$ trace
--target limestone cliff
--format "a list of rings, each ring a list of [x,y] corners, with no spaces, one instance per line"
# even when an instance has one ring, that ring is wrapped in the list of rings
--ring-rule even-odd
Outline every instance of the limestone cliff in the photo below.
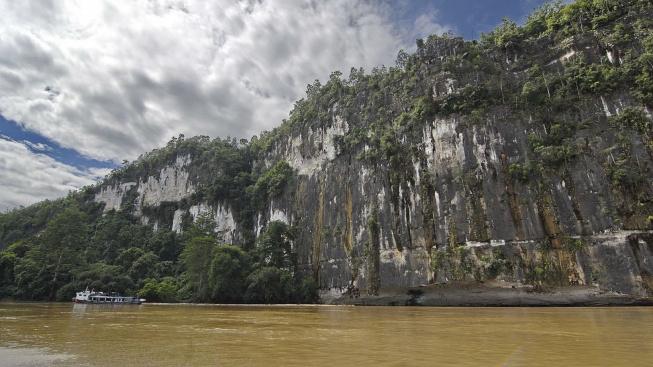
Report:
[[[527,33],[529,27],[498,29],[480,44],[447,35],[419,41],[416,54],[399,54],[396,67],[374,69],[370,75],[354,68],[346,81],[336,72],[324,86],[316,82],[281,127],[250,142],[234,145],[251,152],[245,165],[250,172],[267,170],[283,160],[295,170],[292,179],[262,203],[244,203],[216,189],[216,179],[230,177],[224,161],[207,159],[201,152],[174,151],[173,155],[137,175],[114,175],[98,188],[94,201],[105,203],[105,211],[128,205],[145,220],[182,231],[186,221],[208,210],[215,216],[225,243],[238,245],[247,240],[247,230],[256,236],[269,221],[279,220],[302,229],[293,246],[300,272],[315,276],[328,299],[357,287],[375,295],[388,289],[461,281],[493,281],[510,286],[531,286],[535,289],[589,285],[602,291],[642,300],[653,298],[653,236],[651,232],[653,166],[650,101],[638,69],[650,51],[650,6],[639,1],[637,11],[626,11],[571,35],[555,29],[508,43],[508,31]],[[614,40],[619,24],[640,24],[627,29],[629,41]]]

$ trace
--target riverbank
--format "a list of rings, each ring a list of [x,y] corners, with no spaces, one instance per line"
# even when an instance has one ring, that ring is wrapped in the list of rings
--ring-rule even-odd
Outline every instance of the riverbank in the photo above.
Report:
[[[589,306],[653,305],[653,298],[641,298],[628,295],[604,291],[595,286],[577,285],[555,288],[539,288],[529,285],[491,281],[481,282],[454,282],[417,287],[398,287],[381,289],[378,296],[369,295],[362,289],[359,294],[332,292],[325,292],[322,296],[322,300],[325,304],[342,305],[399,306],[407,305],[440,306]]]

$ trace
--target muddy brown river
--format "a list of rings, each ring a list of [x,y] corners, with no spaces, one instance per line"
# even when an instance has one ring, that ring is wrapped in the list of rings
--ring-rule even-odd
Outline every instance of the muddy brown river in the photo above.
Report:
[[[123,306],[46,303],[0,303],[0,366],[126,366],[381,366],[651,366],[653,362],[653,307],[565,308],[503,308],[276,306],[157,305]]]

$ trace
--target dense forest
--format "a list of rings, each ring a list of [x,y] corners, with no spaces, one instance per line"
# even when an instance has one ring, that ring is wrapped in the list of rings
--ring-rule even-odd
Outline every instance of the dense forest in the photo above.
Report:
[[[70,193],[67,197],[0,214],[0,299],[66,301],[85,288],[139,295],[150,301],[171,302],[268,303],[317,303],[319,283],[315,276],[299,270],[292,244],[301,229],[279,221],[270,221],[258,232],[255,221],[271,200],[280,196],[296,174],[286,160],[268,161],[276,142],[286,140],[300,129],[326,127],[339,117],[349,121],[350,131],[333,139],[336,156],[351,155],[354,160],[388,167],[391,187],[407,192],[415,156],[421,152],[401,138],[422,131],[424,122],[447,116],[464,116],[473,126],[499,114],[503,119],[532,119],[546,132],[528,134],[529,159],[505,166],[512,181],[545,185],[548,176],[568,170],[567,164],[588,153],[589,140],[598,126],[606,123],[619,131],[618,143],[603,152],[609,158],[604,165],[614,195],[620,199],[614,218],[616,228],[647,229],[653,220],[653,203],[644,170],[633,151],[633,137],[645,142],[648,155],[653,155],[653,132],[649,110],[653,107],[653,4],[648,0],[577,0],[570,4],[547,3],[528,16],[524,26],[506,18],[499,27],[475,40],[465,40],[450,33],[417,40],[417,50],[413,55],[400,50],[395,66],[374,68],[370,73],[353,67],[346,79],[338,70],[323,84],[317,79],[279,127],[248,139],[176,136],[164,147],[145,154],[107,176],[102,183]],[[182,201],[135,208],[135,191],[127,194],[119,210],[108,210],[94,199],[101,188],[118,182],[146,180],[182,156],[191,157],[190,174],[198,189]],[[180,232],[172,229],[174,211],[202,203],[224,202],[227,198],[241,234],[234,243],[227,243],[211,214],[184,215]],[[620,113],[608,116],[602,111],[587,115],[588,107],[603,95],[622,96],[627,102]],[[595,53],[561,54],[568,44],[602,46]],[[456,253],[440,248],[433,255],[433,268]],[[563,60],[564,68],[544,62],[554,56]],[[374,213],[367,226],[378,232]],[[571,240],[569,246],[584,246]]]

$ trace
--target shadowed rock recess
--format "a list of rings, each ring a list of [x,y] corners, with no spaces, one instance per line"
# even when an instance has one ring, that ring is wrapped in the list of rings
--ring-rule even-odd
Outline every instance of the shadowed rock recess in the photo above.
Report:
[[[72,194],[77,202],[98,202],[100,213],[128,211],[153,229],[183,232],[204,212],[214,216],[221,243],[253,249],[267,224],[278,220],[297,228],[291,244],[295,273],[316,279],[322,302],[387,305],[558,305],[647,304],[653,303],[653,136],[651,110],[653,103],[653,6],[649,1],[611,0],[605,1],[577,1],[568,5],[546,5],[533,13],[522,27],[508,20],[476,42],[447,34],[418,40],[415,54],[400,52],[395,66],[375,68],[370,73],[353,67],[348,78],[335,71],[324,84],[316,80],[280,127],[248,140],[179,137],[108,176],[100,185]],[[5,224],[2,248],[12,244]]]

